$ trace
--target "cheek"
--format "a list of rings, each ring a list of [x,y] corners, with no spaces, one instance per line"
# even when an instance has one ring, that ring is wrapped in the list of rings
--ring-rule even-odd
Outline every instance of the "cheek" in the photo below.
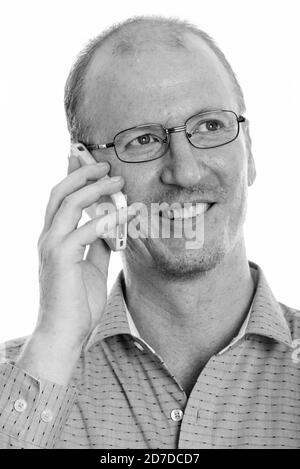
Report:
[[[138,202],[144,200],[145,196],[147,196],[147,188],[150,187],[150,191],[152,186],[148,181],[151,174],[149,171],[143,171],[141,167],[137,169],[134,164],[123,163],[119,161],[112,161],[111,164],[111,168],[110,175],[113,176],[119,175],[123,177],[124,181],[124,185],[122,191],[127,197],[127,204],[129,205],[134,202]]]
[[[242,226],[246,215],[247,199],[247,160],[246,155],[242,146],[238,144],[233,147],[228,146],[228,148],[223,147],[223,151],[222,158],[218,159],[218,165],[213,169],[218,178],[221,186],[225,192],[225,201],[219,205],[217,213],[217,219],[222,220],[223,227],[230,239],[236,235],[237,229]]]
[[[229,180],[228,180],[232,202],[235,205],[240,205],[245,198],[246,198],[247,190],[247,178],[245,173],[246,172],[242,170],[238,172],[236,167],[235,171],[231,173]]]
[[[229,203],[228,210],[228,218],[230,229],[230,231],[235,233],[238,228],[243,225],[245,219],[247,207],[247,192],[248,188],[247,179],[247,165],[245,156],[242,152],[236,154],[232,165],[228,174],[228,180],[230,195],[228,202]]]
[[[227,187],[228,191],[231,195],[230,199],[234,198],[233,202],[239,203],[243,199],[245,198],[247,190],[247,159],[242,144],[234,146],[236,147],[234,152],[228,152],[226,159],[226,154],[224,160],[228,162],[226,163],[222,169],[223,171],[225,183]]]

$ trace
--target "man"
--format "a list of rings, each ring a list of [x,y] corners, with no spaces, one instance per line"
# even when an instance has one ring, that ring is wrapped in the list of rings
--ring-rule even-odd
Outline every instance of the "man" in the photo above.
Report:
[[[299,313],[276,301],[260,268],[247,260],[243,230],[248,188],[255,181],[255,169],[242,92],[230,66],[222,53],[205,33],[181,21],[150,17],[130,20],[113,28],[93,41],[80,56],[70,74],[66,88],[66,111],[72,141],[85,143],[98,163],[84,166],[75,156],[70,156],[68,176],[52,189],[46,212],[44,227],[39,240],[40,266],[40,309],[36,328],[26,342],[18,341],[7,344],[7,361],[1,365],[0,431],[2,447],[31,448],[252,448],[262,447],[295,448],[300,446]],[[129,208],[120,212],[118,223],[134,221],[137,201],[149,207],[154,203],[180,204],[176,211],[161,210],[159,223],[168,220],[172,228],[170,237],[128,237],[128,246],[122,253],[124,269],[107,299],[107,274],[110,250],[99,234],[99,217],[77,227],[83,210],[106,196],[121,191],[126,195]],[[203,243],[188,250],[186,236],[174,237],[175,220],[182,224],[188,219],[203,227]],[[188,202],[198,207],[195,212],[184,209]],[[113,227],[112,218],[107,214],[108,226]]]

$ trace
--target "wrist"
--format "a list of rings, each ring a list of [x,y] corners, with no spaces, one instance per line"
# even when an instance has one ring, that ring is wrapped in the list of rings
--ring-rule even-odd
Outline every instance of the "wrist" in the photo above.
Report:
[[[67,340],[67,338],[55,334],[43,333],[35,331],[28,339],[19,358],[15,365],[37,378],[41,378],[63,385],[67,385],[70,380],[77,361],[79,359],[83,344],[73,341]]]
[[[72,355],[80,354],[83,345],[85,340],[83,335],[80,337],[72,333],[65,333],[65,331],[46,331],[40,327],[36,327],[34,331],[31,335],[28,341],[35,345],[36,347],[40,347],[42,348],[47,347],[54,356],[55,354]]]

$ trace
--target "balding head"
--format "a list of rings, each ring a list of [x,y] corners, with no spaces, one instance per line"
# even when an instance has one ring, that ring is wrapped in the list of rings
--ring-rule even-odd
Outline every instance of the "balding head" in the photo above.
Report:
[[[184,21],[158,17],[138,17],[123,22],[108,29],[91,41],[80,54],[70,72],[65,89],[65,107],[69,130],[73,141],[87,140],[89,134],[91,119],[84,110],[85,94],[87,90],[86,81],[88,72],[92,75],[90,71],[96,59],[102,63],[103,77],[107,69],[112,66],[113,62],[122,59],[137,61],[140,54],[162,50],[189,51],[202,42],[211,50],[227,71],[236,99],[239,112],[244,112],[245,108],[243,94],[240,86],[230,65],[222,52],[216,45],[212,38],[195,26]],[[97,78],[99,79],[99,72]]]

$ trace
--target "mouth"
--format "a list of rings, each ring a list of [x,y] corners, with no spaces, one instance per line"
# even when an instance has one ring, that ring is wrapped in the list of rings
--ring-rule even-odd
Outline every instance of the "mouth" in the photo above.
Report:
[[[189,206],[182,205],[181,207],[177,207],[173,209],[168,209],[160,211],[159,216],[170,220],[184,220],[198,217],[204,215],[215,203],[207,203],[209,202],[201,203],[198,202],[193,204],[185,204]]]

